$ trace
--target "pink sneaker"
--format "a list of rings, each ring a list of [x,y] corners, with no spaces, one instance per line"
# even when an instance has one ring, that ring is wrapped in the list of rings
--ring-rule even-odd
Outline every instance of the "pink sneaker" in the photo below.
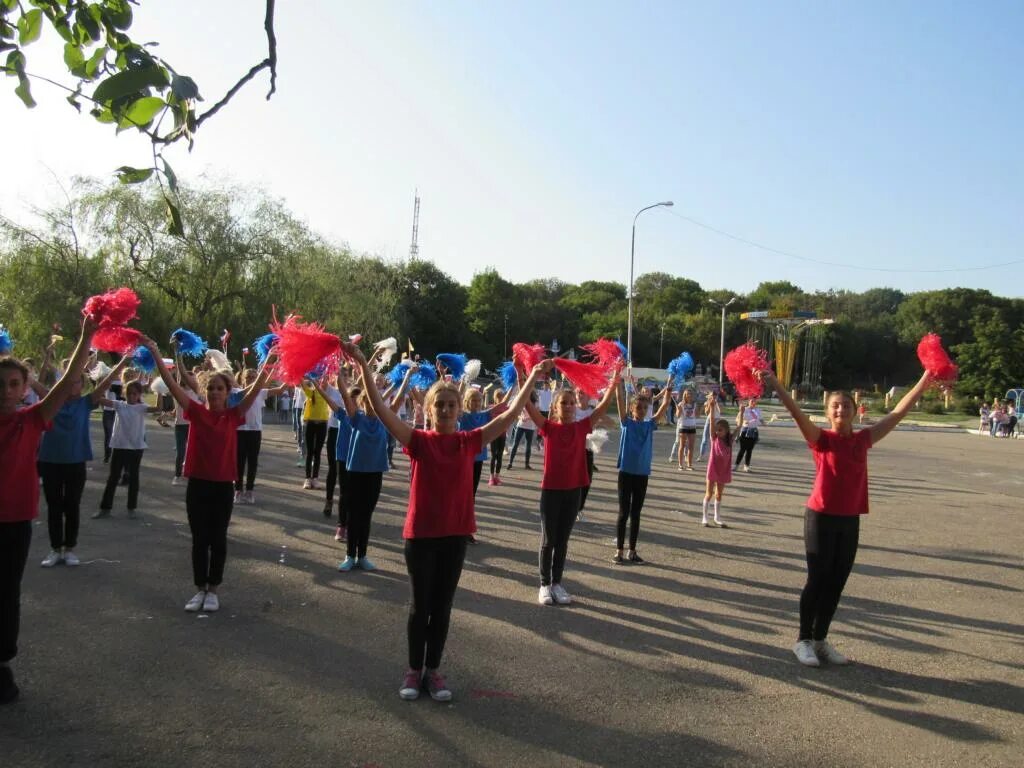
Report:
[[[336,541],[340,542],[346,540],[347,530],[345,526],[340,526],[340,525],[336,527],[336,532],[334,537]]]
[[[433,700],[440,702],[449,702],[452,698],[452,692],[447,686],[445,679],[437,670],[427,670],[424,680],[427,690]]]
[[[503,484],[500,475],[494,475],[493,480],[494,478],[494,483],[492,483],[496,486],[499,486]]]
[[[488,486],[496,486],[497,484],[495,480],[495,476],[491,475],[489,478],[488,482]]]

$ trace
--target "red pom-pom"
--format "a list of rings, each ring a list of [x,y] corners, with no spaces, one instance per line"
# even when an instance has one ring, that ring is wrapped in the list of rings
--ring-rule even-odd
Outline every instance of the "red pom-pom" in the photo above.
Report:
[[[958,367],[951,359],[942,346],[941,336],[931,333],[924,336],[919,343],[917,350],[918,357],[924,369],[935,379],[941,382],[954,382],[958,376]]]
[[[726,356],[723,364],[726,376],[733,384],[738,395],[743,398],[759,398],[763,393],[763,385],[754,374],[755,370],[770,370],[770,364],[765,351],[760,349],[751,341],[730,351]]]
[[[91,297],[86,301],[82,311],[83,315],[91,317],[102,326],[119,326],[124,325],[136,317],[138,308],[141,302],[135,292],[129,288],[121,288]]]
[[[529,345],[524,343],[515,343],[512,348],[513,360],[520,369],[521,369],[528,375],[536,365],[543,361],[546,357],[546,351],[542,344]]]
[[[614,370],[622,366],[625,361],[623,349],[619,342],[602,338],[590,344],[582,345],[582,349],[588,353],[593,362],[609,371]]]
[[[341,343],[339,337],[325,331],[322,325],[315,323],[301,323],[299,316],[288,316],[284,323],[272,322],[270,329],[278,338],[274,348],[278,354],[277,377],[286,384],[295,385],[301,384],[306,375],[322,364],[328,374],[337,372],[340,362]]]
[[[90,347],[99,351],[116,353],[123,355],[139,346],[140,333],[136,329],[119,325],[106,325],[100,327],[93,336]]]
[[[553,365],[570,380],[574,386],[592,398],[597,399],[601,390],[608,386],[608,371],[604,366],[597,364],[589,364],[563,358],[556,358]]]

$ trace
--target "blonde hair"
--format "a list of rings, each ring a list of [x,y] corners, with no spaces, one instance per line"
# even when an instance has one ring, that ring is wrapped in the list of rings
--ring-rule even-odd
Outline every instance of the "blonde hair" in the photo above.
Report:
[[[549,416],[557,413],[559,417],[559,421],[562,414],[562,408],[561,403],[567,401],[575,408],[576,403],[575,400],[576,396],[574,390],[565,388],[554,391],[550,407]]]
[[[202,371],[197,378],[201,391],[206,391],[213,380],[218,379],[222,380],[226,389],[229,393],[234,386],[234,381],[231,375],[223,371],[218,371]]]
[[[454,393],[461,410],[461,404],[462,400],[460,396],[461,392],[458,384],[448,381],[442,381],[438,380],[427,391],[424,402],[424,409],[427,413],[431,410],[438,395],[444,392],[450,392]]]
[[[483,394],[480,390],[470,387],[466,391],[463,397],[462,405],[463,411],[469,411],[471,406],[470,405],[471,401],[474,396],[479,396],[481,399],[481,405],[483,405],[484,397],[483,399]]]

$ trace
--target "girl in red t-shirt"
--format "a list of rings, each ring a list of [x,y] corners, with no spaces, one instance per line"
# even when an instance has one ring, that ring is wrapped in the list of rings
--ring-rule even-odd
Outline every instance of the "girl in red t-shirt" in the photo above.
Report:
[[[423,408],[434,429],[429,431],[412,428],[386,405],[362,352],[353,344],[345,343],[344,352],[360,366],[367,394],[379,418],[404,448],[410,459],[410,494],[404,530],[406,564],[411,583],[412,599],[407,627],[409,664],[399,692],[401,699],[415,700],[424,686],[434,701],[449,701],[452,696],[439,669],[448,630],[453,599],[461,573],[468,537],[474,533],[473,464],[482,447],[507,430],[522,408],[538,375],[551,369],[551,360],[536,365],[508,410],[478,429],[459,431],[461,393],[457,384],[440,380],[428,390]]]
[[[221,372],[204,372],[200,377],[200,389],[204,394],[206,403],[198,403],[190,397],[167,368],[155,342],[143,336],[142,342],[152,353],[161,377],[174,398],[181,406],[190,425],[185,452],[184,476],[188,479],[186,494],[186,510],[192,538],[192,562],[194,582],[199,591],[184,605],[187,612],[219,610],[218,588],[222,581],[227,549],[227,530],[232,512],[237,465],[237,427],[245,423],[246,413],[268,381],[275,357],[271,354],[264,363],[255,382],[238,405],[228,408],[228,398],[234,383],[229,375]]]
[[[561,584],[569,538],[580,508],[581,490],[590,484],[586,453],[586,437],[604,415],[614,398],[619,376],[616,371],[603,397],[588,418],[576,422],[576,392],[566,389],[560,390],[554,394],[548,419],[531,400],[525,406],[545,442],[543,475],[541,485],[540,514],[542,527],[538,558],[540,581],[538,600],[541,605],[568,604],[573,600]]]
[[[888,415],[870,427],[854,432],[853,423],[856,407],[852,397],[844,392],[831,392],[826,405],[826,414],[832,429],[821,429],[801,410],[770,371],[757,372],[763,381],[773,388],[794,419],[814,456],[816,473],[813,489],[806,506],[804,532],[808,576],[800,600],[800,630],[794,653],[802,665],[818,667],[823,659],[832,664],[845,664],[849,661],[826,640],[829,627],[854,562],[858,544],[860,515],[868,513],[867,451],[890,432],[906,416],[933,379],[927,371]]]

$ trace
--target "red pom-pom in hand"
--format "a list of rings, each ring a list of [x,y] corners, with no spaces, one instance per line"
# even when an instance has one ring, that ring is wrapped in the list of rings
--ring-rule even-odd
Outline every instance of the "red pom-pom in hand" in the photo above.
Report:
[[[83,315],[91,317],[101,326],[119,326],[124,325],[136,317],[138,308],[141,302],[135,292],[129,288],[121,288],[91,297],[86,301],[82,311]]]
[[[619,343],[613,340],[601,338],[590,344],[582,345],[582,349],[590,355],[594,363],[610,371],[621,367],[625,361],[623,349]]]
[[[546,351],[542,344],[529,345],[524,343],[515,343],[512,348],[513,360],[516,364],[521,369],[528,375],[536,365],[543,361],[546,357]]]
[[[106,325],[100,327],[93,336],[91,343],[93,349],[104,352],[110,352],[123,355],[139,346],[140,333],[135,329],[129,327],[117,325]]]
[[[733,384],[738,395],[743,398],[759,398],[763,393],[763,384],[755,375],[754,371],[770,370],[770,364],[765,352],[752,343],[748,343],[731,350],[726,356],[723,364],[726,376]]]
[[[290,385],[298,385],[312,371],[323,363],[327,373],[337,372],[340,362],[341,342],[339,337],[326,331],[322,325],[315,323],[302,323],[299,316],[288,316],[284,323],[272,322],[270,330],[279,337],[274,347],[279,359],[276,370],[278,378],[283,382]]]
[[[597,399],[601,390],[608,386],[608,370],[600,364],[589,364],[563,358],[556,358],[553,365],[570,380],[574,386],[592,398]]]
[[[919,343],[917,350],[918,357],[924,369],[935,379],[942,382],[952,382],[956,380],[958,375],[958,367],[951,359],[942,346],[941,336],[931,333],[924,336]]]

